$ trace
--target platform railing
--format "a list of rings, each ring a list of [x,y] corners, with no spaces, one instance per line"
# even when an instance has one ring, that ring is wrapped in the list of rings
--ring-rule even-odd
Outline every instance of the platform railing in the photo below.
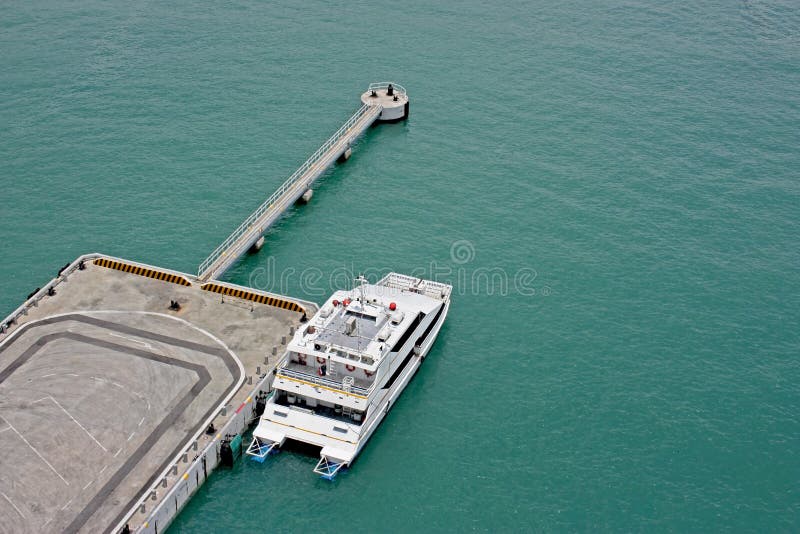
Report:
[[[321,146],[266,200],[249,216],[242,222],[240,226],[211,253],[201,264],[198,270],[198,277],[202,279],[207,278],[205,276],[219,259],[227,254],[241,238],[253,230],[255,223],[288,191],[295,187],[314,166],[327,155],[331,148],[349,134],[352,127],[367,116],[376,117],[382,109],[380,105],[365,105],[358,110]],[[255,228],[258,233],[262,232],[262,228]]]
[[[392,82],[377,82],[375,83],[371,83],[369,87],[369,91],[375,91],[385,89],[387,89],[390,84],[393,88],[398,94],[407,95],[406,89],[402,86],[396,83]]]

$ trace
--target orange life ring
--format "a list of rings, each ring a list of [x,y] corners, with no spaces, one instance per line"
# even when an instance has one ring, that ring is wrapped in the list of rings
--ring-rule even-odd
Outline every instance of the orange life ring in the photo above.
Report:
[[[325,363],[325,358],[318,356],[317,355],[316,360],[319,364],[321,364]]]
[[[345,365],[346,369],[351,372],[355,370],[355,366],[348,364]]]
[[[367,377],[371,377],[374,373],[371,372],[366,369],[365,368],[364,372]]]
[[[298,362],[299,364],[304,366],[307,365],[306,359],[305,355],[300,354],[299,356],[298,354]]]

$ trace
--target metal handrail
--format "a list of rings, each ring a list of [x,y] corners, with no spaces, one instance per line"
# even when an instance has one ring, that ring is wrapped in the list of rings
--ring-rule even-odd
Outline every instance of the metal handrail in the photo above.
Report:
[[[338,391],[344,391],[343,387],[341,382],[334,381],[318,377],[318,376],[293,370],[285,368],[278,368],[276,374],[298,379],[332,388]],[[369,390],[362,387],[353,385],[350,392],[362,396],[368,396]]]
[[[202,276],[214,263],[244,235],[251,229],[256,221],[287,191],[297,184],[300,178],[320,160],[332,146],[342,139],[348,132],[350,128],[367,114],[371,110],[375,113],[379,113],[381,106],[369,105],[365,104],[357,111],[315,152],[266,200],[249,216],[242,222],[240,226],[201,263],[198,272],[198,278]]]
[[[377,82],[375,83],[371,83],[368,89],[371,91],[381,89],[386,89],[390,85],[392,85],[394,90],[400,94],[407,95],[406,89],[402,86],[396,83],[392,82]]]

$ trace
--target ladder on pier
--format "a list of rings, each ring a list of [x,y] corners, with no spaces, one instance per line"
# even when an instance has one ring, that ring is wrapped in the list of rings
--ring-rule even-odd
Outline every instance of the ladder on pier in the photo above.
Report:
[[[350,146],[364,131],[378,119],[383,108],[380,104],[365,104],[357,111],[265,201],[220,245],[203,261],[198,270],[198,278],[204,282],[218,278],[240,258],[288,208],[292,206],[310,187]]]

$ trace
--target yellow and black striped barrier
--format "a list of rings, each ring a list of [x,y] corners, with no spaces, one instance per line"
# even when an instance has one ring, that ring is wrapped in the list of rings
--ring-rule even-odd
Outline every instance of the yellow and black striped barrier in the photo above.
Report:
[[[191,286],[191,283],[185,278],[181,276],[161,271],[104,258],[99,258],[94,260],[94,264],[104,267],[118,270],[130,273],[184,286]]]
[[[230,296],[276,307],[304,314],[306,313],[305,309],[301,306],[294,302],[274,297],[253,293],[245,290],[237,289],[212,283],[207,283],[202,286],[202,290],[211,291]]]

